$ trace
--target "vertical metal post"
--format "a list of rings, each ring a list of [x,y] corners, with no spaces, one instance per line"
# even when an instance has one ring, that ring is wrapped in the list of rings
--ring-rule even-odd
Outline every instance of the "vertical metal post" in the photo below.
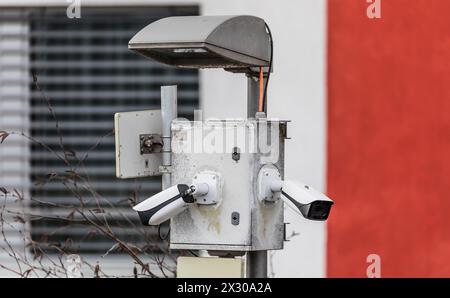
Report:
[[[251,251],[247,252],[246,259],[246,268],[247,278],[267,278],[267,251]],[[256,111],[258,113],[259,97],[259,79],[254,77],[248,76],[247,105],[247,114],[249,118],[255,118]]]
[[[246,266],[247,278],[267,278],[267,252],[268,251],[265,250],[261,251],[252,251],[247,253],[246,260]]]
[[[249,75],[247,77],[247,117],[250,118],[257,118],[256,113],[259,112],[259,104],[260,82],[259,78]],[[264,80],[263,84],[265,83],[266,77],[266,73],[264,73]]]
[[[163,146],[162,150],[163,154],[163,161],[162,166],[167,172],[164,172],[162,176],[162,190],[166,189],[170,187],[172,182],[171,179],[171,173],[167,171],[170,170],[171,165],[172,161],[171,154],[171,124],[173,120],[177,118],[177,88],[176,84],[171,86],[161,86],[161,104],[162,126],[162,134]]]
[[[250,118],[254,118],[256,113],[257,111],[258,113],[259,95],[259,79],[255,77],[253,77],[249,75],[247,78],[247,117]]]

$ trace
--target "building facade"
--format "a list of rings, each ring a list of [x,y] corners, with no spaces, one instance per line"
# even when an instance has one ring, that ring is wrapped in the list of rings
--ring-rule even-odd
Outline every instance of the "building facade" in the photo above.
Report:
[[[146,21],[173,14],[229,15],[238,14],[250,14],[264,18],[270,25],[275,38],[274,71],[269,89],[269,116],[292,120],[288,133],[293,137],[286,146],[286,174],[290,179],[303,181],[323,190],[325,186],[326,149],[325,58],[326,5],[324,0],[287,1],[280,6],[272,1],[228,1],[208,0],[190,1],[184,0],[162,1],[157,0],[107,1],[87,0],[81,1],[81,19],[66,19],[64,15],[68,2],[60,0],[32,1],[6,1],[0,4],[2,13],[16,14],[16,17],[1,18],[1,45],[13,50],[0,51],[1,65],[1,130],[15,130],[30,133],[51,143],[62,155],[74,161],[73,148],[81,148],[81,159],[88,150],[87,172],[95,175],[94,188],[100,189],[115,202],[137,188],[141,199],[159,187],[157,179],[139,183],[112,180],[114,166],[111,154],[112,139],[106,135],[96,150],[89,151],[89,145],[94,144],[111,130],[113,112],[145,108],[153,108],[158,101],[158,86],[162,84],[181,84],[181,114],[189,115],[199,101],[205,117],[246,117],[246,77],[219,70],[203,70],[198,73],[198,81],[195,73],[178,72],[140,59],[133,53],[125,54],[128,36]],[[9,136],[2,145],[0,165],[0,184],[19,189],[29,196],[46,197],[58,202],[70,203],[70,199],[63,196],[55,180],[44,184],[37,178],[60,170],[49,153],[19,136]],[[325,275],[326,227],[324,223],[309,222],[286,210],[290,241],[285,243],[285,250],[272,253],[269,260],[271,276],[311,276],[320,277]],[[129,270],[129,257],[121,258],[117,253],[112,260],[102,259],[102,266],[113,270]],[[87,257],[98,257],[98,251],[92,251],[90,245],[107,249],[110,241],[94,237],[95,241],[86,241],[84,248]],[[54,222],[36,222],[25,228],[39,239]],[[52,107],[61,125],[57,130],[45,97],[51,99]],[[61,148],[58,129],[66,134],[67,150]],[[60,235],[83,233],[82,228],[60,230]],[[32,82],[34,73],[43,92]],[[35,212],[45,212],[45,208],[33,206]],[[19,79],[13,84],[9,83],[15,75]],[[56,233],[51,239],[61,240]],[[123,69],[134,69],[133,73],[128,73]]]

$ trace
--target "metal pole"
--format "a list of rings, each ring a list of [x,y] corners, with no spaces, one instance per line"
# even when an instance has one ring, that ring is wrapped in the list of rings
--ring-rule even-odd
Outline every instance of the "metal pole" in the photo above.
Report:
[[[255,77],[249,76],[247,78],[247,117],[250,118],[255,118],[255,115],[257,111],[258,113],[259,95],[259,79]]]
[[[165,171],[162,176],[162,189],[165,190],[171,186],[171,176],[170,169],[172,161],[171,158],[171,124],[173,120],[177,118],[177,88],[176,84],[171,86],[161,86],[161,104],[162,126],[162,134],[163,146],[162,150],[163,154],[163,160],[162,165]]]
[[[247,253],[246,262],[247,270],[246,268],[247,274],[247,278],[267,278],[267,253],[266,249],[261,251],[252,251]]]
[[[267,251],[253,251],[247,252],[246,259],[246,266],[247,278],[267,278]],[[255,115],[258,111],[259,97],[259,79],[254,77],[248,76],[247,105],[247,114],[249,118],[255,118]]]

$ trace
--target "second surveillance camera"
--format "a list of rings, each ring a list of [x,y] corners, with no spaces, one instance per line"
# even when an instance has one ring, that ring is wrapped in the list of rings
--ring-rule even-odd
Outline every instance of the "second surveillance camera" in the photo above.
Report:
[[[295,211],[301,213],[301,215],[307,219],[321,221],[327,220],[332,206],[334,202],[324,194],[316,190],[305,184],[291,181],[283,181],[279,179],[273,179],[269,185],[269,189],[274,193],[274,197],[281,197],[283,201]]]
[[[306,219],[322,221],[327,220],[332,206],[334,202],[324,194],[316,190],[305,184],[289,181],[285,181],[281,189],[281,192],[284,202],[294,208],[294,210],[299,210]]]

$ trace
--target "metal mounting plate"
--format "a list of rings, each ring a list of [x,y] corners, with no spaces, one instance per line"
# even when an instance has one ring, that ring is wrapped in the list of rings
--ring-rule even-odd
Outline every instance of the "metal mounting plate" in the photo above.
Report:
[[[162,165],[162,153],[141,154],[141,142],[140,137],[143,135],[161,135],[162,131],[161,110],[145,110],[143,111],[138,111],[118,113],[115,114],[115,134],[116,156],[116,176],[121,179],[130,178],[154,176],[160,175],[159,166]]]
[[[207,183],[209,190],[207,194],[197,198],[197,204],[204,205],[208,205],[217,204],[220,200],[221,194],[220,196],[221,190],[221,174],[211,171],[205,171],[195,175],[192,181],[193,184],[200,183]]]
[[[277,201],[279,198],[279,194],[272,192],[270,185],[270,181],[281,181],[281,175],[278,169],[274,165],[270,164],[265,164],[260,170],[258,174],[257,186],[258,188],[258,198],[260,201],[273,202]]]

